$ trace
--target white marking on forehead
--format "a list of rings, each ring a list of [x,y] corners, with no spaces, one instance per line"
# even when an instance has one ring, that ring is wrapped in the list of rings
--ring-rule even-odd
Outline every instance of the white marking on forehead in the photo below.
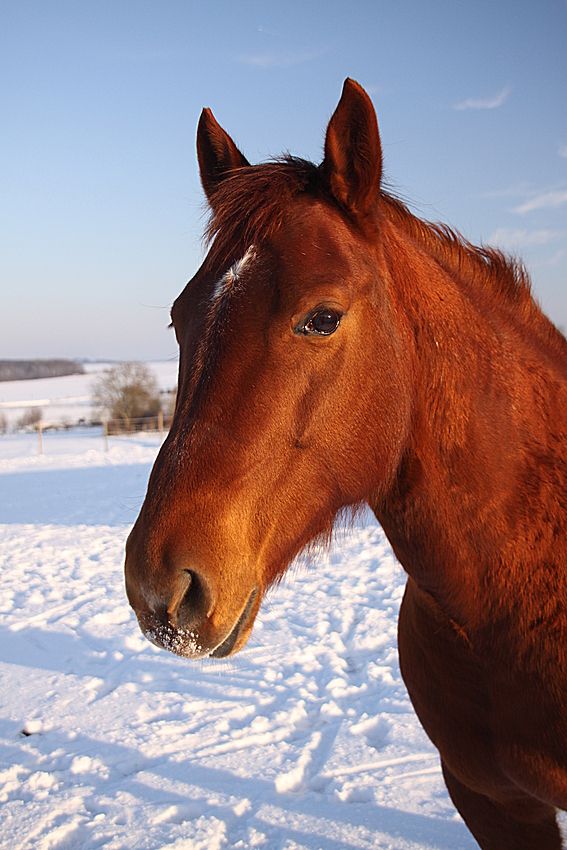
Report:
[[[215,285],[212,297],[212,304],[214,308],[234,287],[238,283],[238,279],[252,259],[256,256],[255,248],[252,244],[247,250],[242,258],[234,263],[223,276],[219,279]]]

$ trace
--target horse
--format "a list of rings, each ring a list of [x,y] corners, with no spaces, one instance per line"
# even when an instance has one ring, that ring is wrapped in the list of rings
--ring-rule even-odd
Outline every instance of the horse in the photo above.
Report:
[[[252,166],[207,108],[202,111],[196,136],[201,182],[210,208],[209,250],[201,267],[173,304],[171,316],[180,351],[178,396],[172,425],[151,472],[146,498],[126,544],[126,591],[143,633],[155,644],[187,658],[226,658],[245,646],[266,589],[278,581],[297,553],[331,534],[336,517],[367,503],[375,514],[408,578],[399,616],[398,644],[401,672],[419,720],[439,752],[444,780],[454,803],[482,850],[557,850],[562,846],[555,810],[567,807],[567,578],[565,569],[567,490],[567,343],[534,301],[524,265],[491,247],[476,247],[448,227],[421,220],[383,186],[381,141],[374,107],[364,88],[348,78],[326,131],[323,161],[318,165],[290,156]]]

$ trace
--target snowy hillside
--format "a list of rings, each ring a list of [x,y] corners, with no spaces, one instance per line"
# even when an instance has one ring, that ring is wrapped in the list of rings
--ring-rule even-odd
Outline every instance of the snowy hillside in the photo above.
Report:
[[[125,597],[122,571],[124,542],[142,499],[158,440],[152,436],[112,438],[106,454],[99,433],[45,434],[43,457],[38,456],[34,435],[0,437],[0,677],[0,846],[11,850],[80,848],[208,850],[215,848],[427,848],[472,850],[476,845],[447,798],[435,752],[415,718],[399,673],[396,648],[396,620],[405,580],[379,527],[371,520],[339,539],[330,553],[321,553],[316,569],[298,567],[264,604],[247,648],[232,661],[192,663],[157,650],[142,637]]]

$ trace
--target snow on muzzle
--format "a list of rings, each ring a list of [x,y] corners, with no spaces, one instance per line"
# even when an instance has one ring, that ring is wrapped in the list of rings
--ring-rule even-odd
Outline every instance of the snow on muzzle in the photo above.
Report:
[[[238,651],[244,646],[250,634],[261,599],[261,595],[257,587],[253,588],[238,617],[229,628],[219,628],[215,622],[215,610],[211,611],[204,621],[199,624],[195,619],[195,607],[191,598],[191,605],[186,602],[187,596],[198,597],[199,591],[194,590],[198,579],[193,575],[181,604],[171,610],[166,610],[164,605],[159,612],[144,610],[135,610],[140,628],[147,639],[155,645],[180,656],[191,658],[206,657],[223,658]]]

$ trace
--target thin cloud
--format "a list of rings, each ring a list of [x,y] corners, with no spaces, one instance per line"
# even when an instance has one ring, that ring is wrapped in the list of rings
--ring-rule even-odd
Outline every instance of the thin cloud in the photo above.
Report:
[[[484,198],[525,198],[531,190],[529,184],[524,181],[521,183],[516,183],[501,189],[486,191],[479,193],[477,197]]]
[[[559,148],[559,155],[562,157],[567,158],[567,144],[565,145],[564,145]]]
[[[489,244],[495,247],[504,247],[510,249],[516,249],[521,247],[538,246],[546,244],[556,239],[562,235],[561,232],[541,229],[532,231],[506,228],[498,228],[491,236],[488,240]]]
[[[500,107],[507,99],[511,91],[510,86],[505,86],[499,94],[491,98],[485,99],[468,99],[454,106],[454,110],[488,110]]]
[[[250,54],[240,54],[235,57],[237,62],[253,67],[264,68],[276,67],[285,68],[311,61],[320,57],[327,53],[329,48],[327,47],[317,51],[289,54],[291,53],[274,53]]]
[[[567,203],[567,190],[553,190],[534,197],[518,207],[514,208],[515,213],[524,214],[537,209],[552,208],[556,208]]]

